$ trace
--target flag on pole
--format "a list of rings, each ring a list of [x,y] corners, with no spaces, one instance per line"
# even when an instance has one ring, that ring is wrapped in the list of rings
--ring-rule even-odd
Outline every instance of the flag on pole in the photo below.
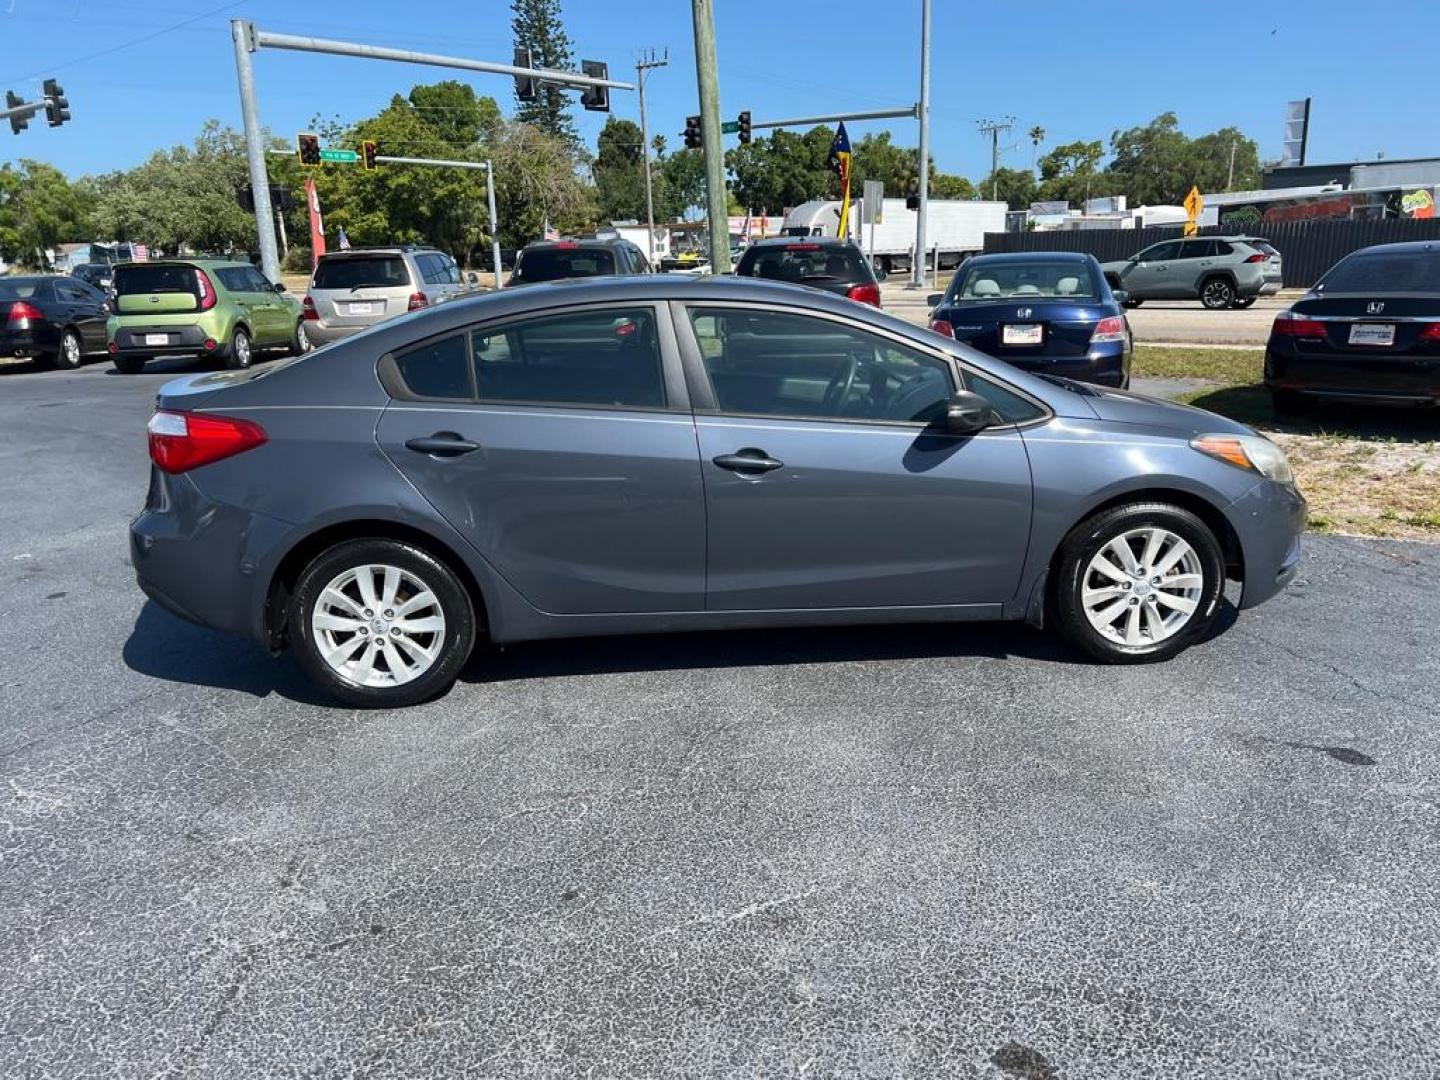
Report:
[[[339,226],[337,240],[338,249],[342,251],[347,251],[351,249],[351,244],[343,226]]]
[[[556,240],[560,239],[559,231],[552,226],[547,218],[544,223],[543,230],[543,239],[547,241]]]
[[[844,122],[840,122],[830,149],[829,166],[840,177],[841,195],[841,205],[837,236],[845,239],[848,235],[850,200],[851,146]]]
[[[741,232],[742,238],[746,244],[750,244],[752,237],[752,213],[748,207]]]

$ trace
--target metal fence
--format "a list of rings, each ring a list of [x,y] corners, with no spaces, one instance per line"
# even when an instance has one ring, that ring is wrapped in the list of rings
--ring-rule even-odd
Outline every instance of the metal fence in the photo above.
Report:
[[[1389,219],[1372,221],[1326,220],[1261,224],[1239,230],[1233,227],[1214,226],[1201,229],[1201,235],[1233,235],[1238,233],[1267,239],[1282,253],[1284,286],[1294,288],[1308,288],[1344,255],[1370,245],[1395,242],[1440,239],[1440,219]],[[1101,262],[1125,259],[1151,244],[1179,236],[1179,226],[1137,229],[1089,229],[985,234],[985,253],[1036,251],[1076,251],[1092,253]]]

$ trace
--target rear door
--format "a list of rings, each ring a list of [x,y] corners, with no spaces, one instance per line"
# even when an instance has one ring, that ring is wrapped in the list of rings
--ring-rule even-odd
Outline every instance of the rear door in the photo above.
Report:
[[[1173,265],[1172,278],[1177,297],[1190,297],[1198,295],[1201,280],[1211,271],[1215,264],[1215,241],[1208,239],[1181,240],[1179,256]]]
[[[569,615],[702,610],[704,599],[705,510],[693,420],[675,349],[668,308],[634,303],[597,305],[485,324],[431,340],[381,360],[382,380],[395,399],[382,416],[376,435],[385,453],[448,522],[462,533],[528,603],[544,612]]]
[[[710,610],[839,609],[1001,604],[1015,594],[1029,536],[1032,494],[1028,457],[1017,429],[999,429],[969,438],[946,435],[935,426],[954,387],[954,369],[946,359],[900,338],[799,309],[698,303],[683,310],[679,327],[692,381],[706,397],[697,404],[696,429],[707,496],[707,606]]]
[[[82,338],[82,348],[89,353],[103,351],[106,343],[106,326],[107,314],[104,307],[105,299],[102,293],[78,280],[57,279],[53,283],[61,314],[61,321],[74,325]]]

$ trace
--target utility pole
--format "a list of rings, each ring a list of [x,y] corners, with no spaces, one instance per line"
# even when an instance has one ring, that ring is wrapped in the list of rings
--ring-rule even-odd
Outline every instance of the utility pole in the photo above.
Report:
[[[264,151],[263,135],[259,119],[252,56],[255,46],[253,24],[237,19],[231,22],[243,125],[246,142],[248,170],[252,189],[262,273],[271,281],[281,281],[281,268]]]
[[[701,116],[701,130],[706,180],[707,219],[710,238],[711,274],[728,273],[730,269],[729,241],[717,64],[713,19],[713,0],[692,0],[697,79]]]
[[[978,122],[978,126],[981,133],[990,135],[992,144],[992,200],[998,200],[998,185],[999,137],[1001,132],[1008,132],[1014,124],[1014,117],[1006,117],[999,120],[983,120]]]
[[[1233,189],[1233,182],[1234,164],[1236,148],[1236,141],[1232,138],[1229,157],[1229,165],[1227,173],[1227,179],[1226,190],[1227,192]]]
[[[642,148],[647,218],[647,257],[653,267],[655,263],[655,226],[649,141],[645,92],[646,71],[668,65],[668,48],[662,57],[657,59],[652,49],[636,63],[640,116],[642,135]]]
[[[920,97],[917,105],[919,125],[918,170],[918,206],[916,224],[916,243],[912,266],[911,288],[923,288],[925,281],[926,230],[928,198],[930,92],[930,50],[931,0],[922,0],[921,17],[921,74]]]

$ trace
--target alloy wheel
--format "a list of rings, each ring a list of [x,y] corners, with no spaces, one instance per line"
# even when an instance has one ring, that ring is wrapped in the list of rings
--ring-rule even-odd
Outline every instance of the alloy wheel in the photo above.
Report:
[[[62,338],[61,346],[64,366],[68,368],[76,368],[80,366],[83,357],[81,344],[78,337],[72,332],[67,331]]]
[[[357,686],[394,688],[423,676],[438,660],[445,640],[446,620],[437,595],[411,571],[384,564],[367,564],[346,569],[327,584],[315,602],[310,625],[320,658],[342,679]]]
[[[1133,649],[1156,645],[1174,636],[1188,624],[1200,604],[1205,583],[1201,559],[1192,546],[1175,532],[1154,525],[1126,531],[1105,544],[1087,564],[1081,587],[1081,605],[1092,628],[1110,642]]]
[[[1202,298],[1206,306],[1215,309],[1229,307],[1233,297],[1233,292],[1228,283],[1216,277],[1205,284]]]

